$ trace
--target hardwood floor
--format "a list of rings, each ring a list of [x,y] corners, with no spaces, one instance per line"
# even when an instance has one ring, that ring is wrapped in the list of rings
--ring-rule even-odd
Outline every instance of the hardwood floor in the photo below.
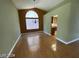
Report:
[[[79,41],[76,42],[68,45],[66,45],[60,42],[55,39],[55,36],[49,36],[42,32],[30,32],[32,33],[28,33],[22,34],[22,35],[19,42],[18,43],[14,49],[12,53],[13,54],[14,54],[16,55],[12,58],[75,58],[79,57]]]

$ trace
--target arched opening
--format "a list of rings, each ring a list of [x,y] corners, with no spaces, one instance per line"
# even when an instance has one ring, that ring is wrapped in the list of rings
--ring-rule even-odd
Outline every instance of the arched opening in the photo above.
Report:
[[[38,15],[35,11],[31,10],[27,12],[25,16],[26,20],[25,18],[26,22],[26,30],[30,30],[39,29],[39,19]]]

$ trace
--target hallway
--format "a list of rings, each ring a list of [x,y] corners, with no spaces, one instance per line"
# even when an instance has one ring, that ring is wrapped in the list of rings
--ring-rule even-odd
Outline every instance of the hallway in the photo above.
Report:
[[[79,47],[79,41],[68,45],[66,45],[56,40],[54,36],[49,36],[46,34],[42,32],[32,32],[30,33],[26,33],[22,34],[22,35],[19,42],[18,43],[14,49],[12,53],[13,54],[15,54],[15,56],[13,57],[18,58],[26,58],[24,57],[29,58],[51,58],[51,57],[55,58],[59,58],[62,57],[60,58],[67,57],[65,58],[70,57],[79,57],[79,49],[78,51]]]
[[[38,58],[63,58],[68,57],[70,58],[79,57],[79,26],[79,0],[0,0],[0,32],[0,58],[8,58],[9,56],[15,58],[13,57],[18,58],[23,57],[30,58],[34,57],[36,58],[40,57]],[[55,31],[57,39],[58,37],[58,41],[55,37],[55,36],[52,36],[46,35],[51,33],[53,35],[54,30],[52,29],[58,30],[56,31]],[[29,11],[33,11],[33,13],[28,13]],[[28,19],[31,20],[28,24]],[[18,42],[19,37],[20,39]],[[30,16],[27,15],[29,14]],[[30,23],[31,22],[33,23]],[[56,23],[58,24],[55,24]]]

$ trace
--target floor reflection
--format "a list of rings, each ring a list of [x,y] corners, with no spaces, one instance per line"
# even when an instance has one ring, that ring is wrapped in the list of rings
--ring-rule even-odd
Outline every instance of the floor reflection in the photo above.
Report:
[[[56,40],[55,36],[49,36],[46,34],[42,32],[35,32],[33,33],[27,33],[23,35],[22,36],[20,40],[16,46],[15,47],[12,53],[12,54],[16,54],[15,55],[14,57],[19,58],[25,58],[23,57],[28,58],[41,58],[39,57],[44,58],[49,58],[47,57],[53,58],[51,57],[56,58],[65,58],[66,57],[67,58],[74,57],[78,58],[77,57],[79,58],[79,41],[77,41],[77,42],[66,45],[57,40]]]
[[[28,36],[27,40],[29,48],[30,51],[33,52],[37,51],[39,49],[40,41],[39,40],[39,36],[37,35],[29,37]]]
[[[54,43],[54,45],[53,43],[51,47],[54,52],[56,51],[56,43]]]

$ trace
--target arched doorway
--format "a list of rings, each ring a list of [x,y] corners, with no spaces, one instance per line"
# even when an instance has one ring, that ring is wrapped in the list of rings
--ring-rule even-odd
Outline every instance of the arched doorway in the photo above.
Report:
[[[25,16],[26,20],[25,18],[26,22],[26,29],[27,31],[32,30],[38,30],[39,28],[39,19],[38,15],[35,11],[31,10],[29,10],[26,14]]]

